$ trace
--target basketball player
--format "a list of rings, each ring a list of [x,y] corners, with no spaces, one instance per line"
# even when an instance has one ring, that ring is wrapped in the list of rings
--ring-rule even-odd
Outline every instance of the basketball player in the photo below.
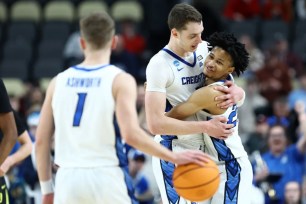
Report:
[[[86,59],[80,64],[70,68],[59,74],[51,81],[46,94],[37,131],[36,149],[37,167],[43,195],[43,204],[51,203],[64,204],[70,203],[77,204],[93,204],[112,203],[121,204],[136,203],[133,193],[131,179],[128,173],[127,158],[123,148],[122,139],[129,144],[142,151],[174,163],[181,164],[192,162],[202,164],[208,159],[202,151],[187,151],[179,153],[174,153],[153,141],[138,125],[136,109],[136,84],[132,76],[109,64],[111,49],[115,47],[116,42],[114,21],[105,13],[96,13],[83,18],[80,22],[81,35],[80,43]],[[51,176],[50,148],[53,134],[55,141],[55,162],[59,167],[56,175],[55,188],[54,194]],[[122,137],[116,131],[114,124],[114,113],[116,116]]]
[[[0,162],[1,166],[0,171],[0,195],[1,199],[0,203],[3,204],[8,204],[9,200],[8,193],[4,177],[5,171],[6,171],[3,165],[4,162],[8,156],[16,142],[17,138],[17,131],[15,123],[14,117],[7,92],[3,82],[0,78],[0,129],[3,135],[3,137],[0,143]]]
[[[203,87],[197,90],[191,95],[187,101],[177,105],[166,114],[170,117],[179,119],[183,119],[199,112],[198,116],[200,120],[208,120],[221,115],[228,119],[228,124],[234,124],[233,135],[224,140],[212,137],[207,134],[204,135],[205,147],[205,152],[211,155],[219,167],[221,174],[221,180],[219,188],[215,195],[211,199],[204,203],[219,204],[235,204],[240,203],[247,204],[251,203],[248,193],[252,186],[252,168],[245,150],[238,134],[237,103],[225,110],[217,107],[217,102],[213,99],[223,93],[215,90],[214,87],[219,86],[224,86],[224,81],[227,80],[231,73],[235,72],[238,76],[243,73],[248,65],[248,54],[244,46],[231,34],[222,32],[220,33],[215,33],[209,37],[208,41],[213,48],[205,60],[204,67],[205,82]],[[184,144],[179,143],[176,145],[184,147]]]
[[[171,33],[170,39],[168,45],[159,52],[150,60],[146,71],[147,83],[145,100],[146,114],[149,130],[154,134],[164,134],[155,136],[155,140],[171,150],[176,148],[175,144],[178,140],[183,141],[186,149],[199,149],[204,150],[204,139],[202,133],[206,133],[217,138],[225,139],[232,134],[232,130],[233,124],[226,124],[227,118],[223,117],[216,117],[208,121],[198,121],[196,114],[183,121],[168,117],[163,112],[178,104],[187,100],[190,95],[198,88],[203,86],[204,80],[203,68],[204,61],[208,53],[207,42],[201,40],[201,34],[203,30],[202,17],[200,13],[193,7],[187,4],[177,4],[172,9],[168,17],[168,23]],[[178,196],[173,187],[172,176],[175,164],[154,158],[153,159],[153,170],[161,195],[163,202],[168,204],[186,203],[186,201]],[[230,88],[219,87],[228,94],[220,96],[222,100],[227,99],[219,105],[227,107],[238,100],[242,100],[244,95],[244,91],[229,81]]]

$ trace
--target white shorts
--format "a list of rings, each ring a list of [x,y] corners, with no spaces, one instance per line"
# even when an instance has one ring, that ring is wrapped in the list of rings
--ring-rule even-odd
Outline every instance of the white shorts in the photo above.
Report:
[[[172,163],[161,160],[159,158],[153,157],[152,162],[153,171],[158,185],[163,203],[170,204],[238,204],[250,204],[250,196],[247,195],[252,187],[253,174],[251,165],[247,157],[241,157],[233,160],[224,164],[219,164],[219,169],[221,173],[220,185],[217,191],[213,197],[209,200],[204,201],[200,202],[191,202],[183,198],[178,196],[178,195],[173,187],[172,178],[173,171],[175,167]],[[171,140],[171,138],[168,140],[164,140],[159,136],[155,136],[155,141],[160,143],[165,146],[169,149],[175,152],[180,151],[184,149],[201,149],[204,144],[198,141],[185,141],[182,143],[176,139]]]
[[[173,163],[167,162],[156,157],[152,157],[152,166],[154,175],[161,195],[162,201],[165,204],[195,204],[195,202],[191,202],[178,195],[173,187],[172,176],[175,166]],[[191,149],[204,150],[204,140],[199,140],[191,142],[187,140],[183,140],[172,139],[177,137],[175,136],[166,136],[166,139],[163,139],[158,135],[153,138],[156,142],[160,143],[167,148],[175,152],[178,152],[187,149]]]
[[[127,175],[127,171],[119,167],[97,167],[93,168],[59,168],[59,169],[56,175],[55,186],[55,193],[54,204],[100,204],[105,203],[128,204],[135,204],[137,203],[133,195],[133,190],[131,178]]]

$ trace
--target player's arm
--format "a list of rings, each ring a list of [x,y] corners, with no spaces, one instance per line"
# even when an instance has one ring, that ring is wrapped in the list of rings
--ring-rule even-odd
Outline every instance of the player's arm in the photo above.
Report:
[[[41,112],[39,123],[37,128],[36,137],[35,147],[35,151],[37,166],[37,170],[41,186],[42,192],[44,195],[53,193],[52,176],[51,170],[52,168],[50,152],[51,151],[52,137],[54,133],[54,128],[55,130],[52,108],[51,103],[55,85],[55,77],[50,83],[48,87],[45,99],[42,107]]]
[[[203,153],[199,151],[186,151],[179,153],[174,153],[170,151],[154,141],[151,136],[145,133],[145,131],[141,129],[138,123],[136,107],[136,100],[137,94],[136,87],[136,83],[132,76],[126,73],[120,73],[115,79],[113,85],[113,95],[115,99],[116,109],[116,115],[122,137],[125,141],[127,143],[137,149],[149,154],[174,163],[181,164],[192,162],[203,164],[208,157]]]
[[[14,117],[12,112],[8,112],[10,113],[0,113],[0,128],[3,134],[3,138],[0,145],[0,164],[2,165],[5,160],[8,156],[11,151],[17,140],[17,132],[14,120]],[[2,167],[0,170],[0,176],[3,176],[5,172],[5,170],[2,170]]]
[[[4,173],[8,172],[9,169],[13,166],[25,159],[25,158],[31,154],[32,148],[32,142],[29,135],[27,131],[25,130],[18,138],[18,142],[19,142],[21,146],[20,147],[17,151],[6,158],[6,159],[1,166],[2,171],[4,171]]]
[[[245,91],[240,87],[233,83],[235,82],[232,81],[226,81],[224,84],[224,86],[216,86],[215,89],[224,93],[224,95],[216,97],[215,99],[218,103],[218,107],[221,107],[222,109],[226,109],[229,107],[235,105],[233,104],[237,104],[238,107],[242,105],[244,103],[245,97]]]
[[[213,136],[227,137],[233,132],[229,129],[233,127],[223,123],[226,122],[226,118],[222,117],[217,117],[209,121],[183,121],[169,117],[165,115],[166,103],[166,94],[164,88],[167,86],[168,80],[171,76],[171,73],[167,73],[167,69],[162,70],[157,68],[160,68],[160,62],[155,62],[151,60],[147,68],[147,88],[145,96],[145,103],[146,117],[149,130],[153,134],[160,134],[183,135],[188,134],[207,133]],[[170,77],[166,77],[164,76],[170,76]]]
[[[225,94],[221,92],[214,89],[214,86],[207,86],[201,88],[197,90],[189,97],[187,101],[177,105],[168,112],[166,114],[167,116],[179,119],[183,119],[192,115],[196,113],[201,110],[205,110],[212,114],[217,115],[221,114],[225,112],[225,110],[218,107],[217,106],[217,102],[215,101],[215,97],[220,96]]]
[[[17,138],[17,130],[12,110],[6,89],[2,80],[0,80],[0,129],[2,132],[3,136],[2,140],[0,144],[0,164],[2,164],[7,157],[11,151],[16,142]],[[0,168],[0,176],[4,176],[4,173]]]

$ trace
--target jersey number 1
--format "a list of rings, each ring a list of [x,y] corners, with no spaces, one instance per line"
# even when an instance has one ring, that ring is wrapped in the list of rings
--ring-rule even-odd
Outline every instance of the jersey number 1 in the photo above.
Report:
[[[76,127],[80,126],[80,122],[82,117],[85,101],[87,94],[88,93],[78,93],[78,100],[75,113],[74,116],[73,122],[73,126]]]

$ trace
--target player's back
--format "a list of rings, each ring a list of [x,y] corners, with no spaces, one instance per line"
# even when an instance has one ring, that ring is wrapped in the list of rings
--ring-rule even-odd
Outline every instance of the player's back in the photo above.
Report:
[[[119,164],[119,159],[117,155],[123,155],[116,151],[123,151],[119,146],[121,141],[120,136],[115,134],[114,123],[114,114],[115,104],[112,92],[112,86],[114,78],[122,71],[117,67],[110,65],[102,65],[94,67],[82,67],[78,66],[72,67],[61,73],[57,76],[55,88],[52,101],[52,105],[55,125],[55,162],[61,167],[84,167],[107,166],[114,166]]]

